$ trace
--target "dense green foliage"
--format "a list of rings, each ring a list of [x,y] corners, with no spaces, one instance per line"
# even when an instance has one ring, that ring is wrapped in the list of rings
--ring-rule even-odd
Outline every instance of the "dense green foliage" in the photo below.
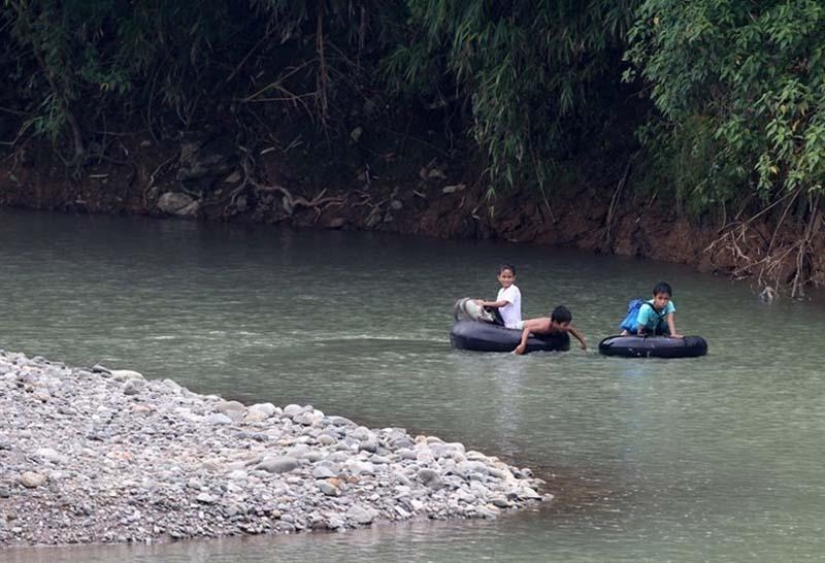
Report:
[[[484,2],[476,0],[409,0],[413,26],[418,38],[411,46],[399,49],[389,60],[390,77],[411,92],[454,98],[472,108],[468,129],[488,158],[490,187],[517,183],[545,183],[555,162],[578,152],[586,145],[599,145],[599,139],[610,138],[622,107],[619,76],[623,39],[631,23],[634,1],[610,0],[517,0],[509,2]],[[448,76],[449,80],[433,81],[432,76]]]
[[[341,91],[360,87],[352,82],[363,68],[363,61],[384,45],[397,43],[392,38],[394,26],[403,20],[402,4],[369,0],[331,0],[319,3],[300,0],[251,0],[247,2],[154,0],[135,2],[125,0],[5,0],[0,17],[0,32],[13,48],[0,61],[0,71],[11,80],[4,85],[3,99],[14,99],[27,116],[23,129],[55,138],[67,132],[73,135],[75,157],[84,155],[83,143],[107,116],[143,116],[145,125],[157,132],[193,127],[196,120],[236,119],[250,104],[285,104],[302,114],[324,121],[330,117],[331,101]]]
[[[825,121],[822,110],[825,75],[821,37],[825,29],[825,9],[817,0],[512,0],[501,2],[478,0],[267,0],[182,2],[175,0],[3,0],[0,16],[0,41],[7,46],[0,55],[0,112],[18,125],[0,127],[5,146],[31,135],[46,135],[73,149],[72,163],[82,164],[90,141],[111,122],[136,123],[160,136],[210,123],[233,129],[264,127],[281,119],[304,120],[347,141],[353,111],[383,111],[388,107],[441,112],[450,129],[474,140],[487,171],[484,185],[492,189],[530,184],[546,189],[558,163],[588,154],[589,161],[627,161],[637,148],[625,135],[635,129],[648,146],[646,164],[696,212],[757,196],[766,203],[789,192],[819,194],[825,169]],[[645,95],[653,102],[648,113],[637,111]]]
[[[767,202],[786,191],[821,192],[825,165],[825,72],[822,37],[825,30],[825,6],[817,0],[779,0],[755,2],[751,0],[646,0],[639,9],[637,20],[630,33],[628,56],[651,88],[651,97],[665,119],[650,138],[658,143],[661,154],[669,154],[685,198],[699,208],[753,194]]]

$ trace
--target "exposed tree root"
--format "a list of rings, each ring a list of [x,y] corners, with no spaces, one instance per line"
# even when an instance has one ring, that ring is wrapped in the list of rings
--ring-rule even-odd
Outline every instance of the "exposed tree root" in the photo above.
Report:
[[[143,190],[143,204],[145,209],[150,208],[149,201],[150,197],[149,196],[150,191],[155,187],[156,180],[166,167],[178,158],[178,154],[173,154],[172,156],[165,160],[159,165],[155,169],[150,175],[146,186]]]
[[[634,154],[628,161],[623,174],[612,196],[604,226],[603,237],[601,246],[605,251],[609,251],[613,245],[615,234],[615,216],[617,208],[631,171]]]
[[[811,204],[811,211],[804,237],[798,244],[799,248],[796,259],[796,270],[791,289],[791,298],[800,298],[804,297],[804,286],[810,281],[803,276],[809,272],[807,266],[810,261],[810,247],[815,225],[821,224],[821,213],[819,207],[822,196],[818,194],[815,199]]]
[[[745,221],[737,221],[722,228],[718,237],[704,249],[706,253],[715,252],[729,253],[735,266],[731,272],[733,278],[742,279],[755,277],[761,296],[769,296],[771,301],[775,296],[787,292],[792,299],[804,298],[804,287],[812,281],[810,272],[813,261],[812,241],[822,225],[822,217],[820,208],[821,196],[818,195],[810,201],[807,222],[803,236],[789,243],[782,244],[780,234],[794,204],[802,193],[801,189],[784,196]],[[755,220],[782,202],[787,202],[769,240],[758,230],[752,227]]]
[[[241,158],[241,165],[244,173],[242,184],[230,194],[229,202],[231,207],[235,207],[238,199],[246,190],[248,186],[252,187],[256,196],[267,193],[278,193],[282,195],[281,204],[287,215],[292,216],[298,208],[312,209],[315,214],[315,222],[319,219],[324,209],[333,205],[344,205],[346,196],[325,196],[327,189],[323,190],[311,199],[293,195],[287,188],[276,184],[272,185],[265,185],[255,180],[252,171],[252,163],[249,157]]]

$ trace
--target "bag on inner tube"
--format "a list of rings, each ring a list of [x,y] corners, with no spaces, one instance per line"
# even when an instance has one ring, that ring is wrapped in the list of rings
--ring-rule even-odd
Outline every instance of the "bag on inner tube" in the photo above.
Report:
[[[619,325],[619,328],[630,333],[636,333],[637,329],[637,321],[639,312],[642,306],[647,305],[654,307],[644,299],[636,298],[629,301],[626,315]]]

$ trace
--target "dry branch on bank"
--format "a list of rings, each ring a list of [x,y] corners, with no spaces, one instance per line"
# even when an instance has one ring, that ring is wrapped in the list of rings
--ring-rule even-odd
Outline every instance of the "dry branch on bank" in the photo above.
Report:
[[[297,208],[313,209],[315,215],[315,222],[319,219],[323,210],[330,206],[343,204],[346,200],[346,196],[325,196],[327,190],[323,189],[311,199],[300,196],[295,196],[286,188],[278,184],[266,185],[259,182],[254,178],[253,165],[249,157],[241,158],[241,164],[243,172],[243,180],[240,186],[233,191],[230,196],[230,206],[235,206],[238,198],[246,191],[248,186],[252,187],[256,197],[268,193],[277,193],[282,196],[281,205],[287,215],[292,216]]]
[[[793,230],[786,224],[792,208],[802,194],[802,189],[786,195],[744,221],[727,224],[713,242],[705,248],[705,253],[724,253],[730,256],[734,265],[730,273],[736,279],[755,278],[762,293],[769,287],[772,295],[786,290],[791,299],[804,298],[804,288],[814,282],[812,272],[815,257],[812,243],[822,226],[821,196],[815,196],[806,207],[808,214],[803,234],[788,241],[788,235],[793,236]],[[771,209],[784,202],[785,206],[768,240],[756,226],[757,219],[763,218]]]

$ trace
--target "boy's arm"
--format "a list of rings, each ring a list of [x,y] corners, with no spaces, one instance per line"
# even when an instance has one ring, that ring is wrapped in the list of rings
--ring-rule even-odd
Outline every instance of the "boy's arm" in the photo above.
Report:
[[[587,346],[586,341],[583,335],[578,330],[571,326],[568,327],[568,332],[571,334],[580,342],[582,350],[587,350]]]
[[[475,303],[482,307],[501,308],[506,306],[510,304],[510,302],[506,300],[492,301],[485,301],[482,299],[475,299]]]
[[[683,336],[677,333],[675,328],[674,315],[673,313],[669,313],[666,317],[666,321],[668,326],[671,337],[682,338]]]
[[[524,320],[520,342],[519,344],[513,352],[516,354],[522,354],[526,349],[527,341],[531,333],[542,333],[547,331],[546,324],[547,326],[546,319],[540,318]]]
[[[477,304],[483,307],[502,308],[512,304],[515,297],[516,290],[514,285],[498,293],[496,301],[491,301],[477,300]]]
[[[647,313],[646,309],[643,304],[638,313],[636,322],[637,326],[637,335],[642,336],[646,333]]]
[[[544,334],[550,332],[550,319],[548,318],[541,317],[539,318],[529,319],[524,321],[523,324],[521,339],[520,343],[514,351],[514,353],[519,354],[525,352],[527,340],[531,334]]]
[[[525,353],[527,341],[531,332],[527,326],[527,322],[525,322],[525,325],[522,331],[520,342],[517,347],[513,351],[513,353],[519,355]]]

